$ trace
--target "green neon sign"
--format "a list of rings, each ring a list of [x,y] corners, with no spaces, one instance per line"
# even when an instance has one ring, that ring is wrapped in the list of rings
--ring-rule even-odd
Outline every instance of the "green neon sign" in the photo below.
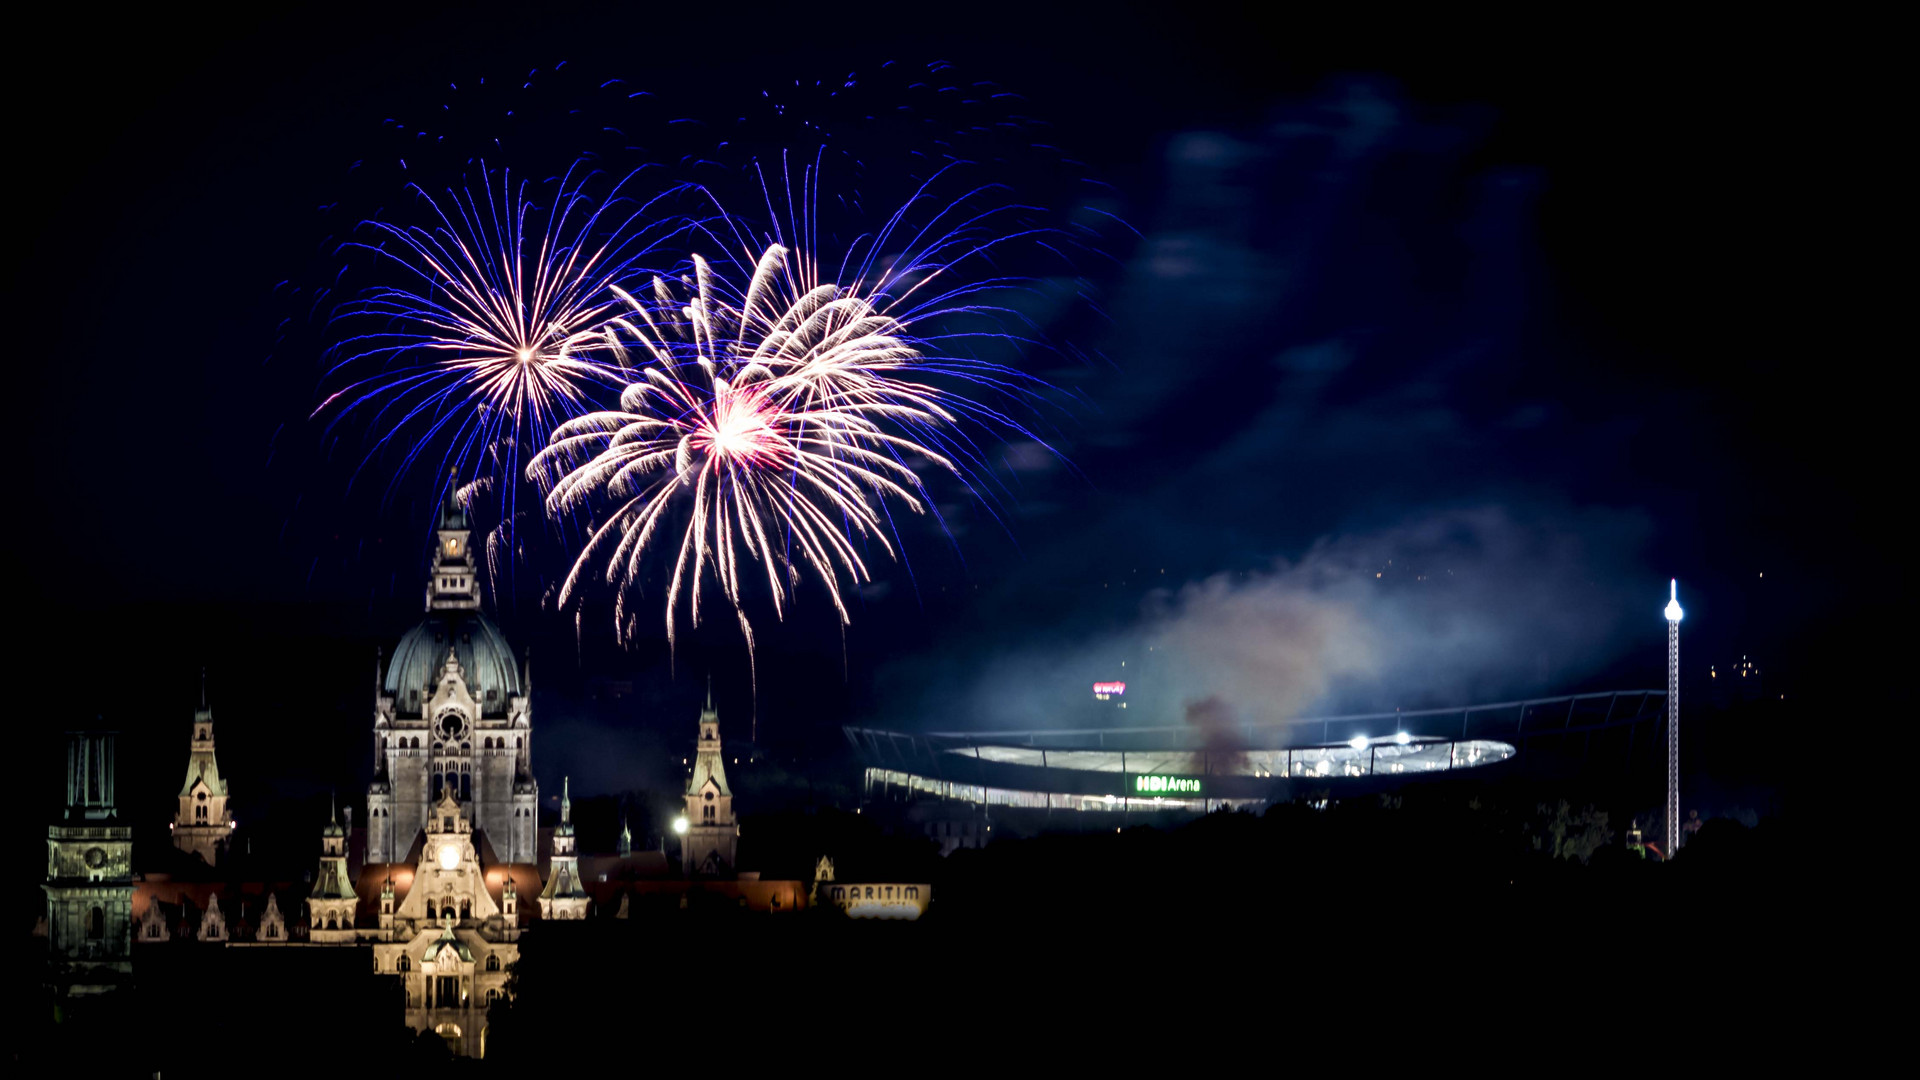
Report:
[[[1144,795],[1199,795],[1202,790],[1201,780],[1194,778],[1144,774],[1133,777],[1133,793]]]

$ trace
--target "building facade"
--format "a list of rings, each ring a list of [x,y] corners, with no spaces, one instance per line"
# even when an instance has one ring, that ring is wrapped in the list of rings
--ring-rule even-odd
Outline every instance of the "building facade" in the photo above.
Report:
[[[411,1028],[440,1035],[458,1055],[484,1055],[489,1008],[507,992],[522,938],[545,921],[632,917],[634,912],[720,907],[773,912],[801,910],[808,900],[800,883],[735,873],[738,832],[711,691],[699,718],[691,774],[683,795],[688,821],[680,875],[674,873],[666,851],[635,851],[624,822],[614,855],[588,855],[578,850],[567,781],[547,850],[541,850],[536,784],[530,770],[529,674],[481,609],[466,515],[451,501],[440,512],[423,622],[407,632],[377,675],[374,724],[375,760],[362,848],[350,806],[334,805],[320,831],[317,859],[304,873],[235,846],[228,786],[215,754],[213,719],[204,697],[194,713],[185,781],[172,808],[172,844],[146,853],[147,862],[135,868],[131,831],[114,800],[114,736],[76,734],[68,747],[67,806],[49,832],[45,878],[47,948],[58,993],[72,996],[126,988],[142,955],[155,959],[154,971],[176,971],[196,953],[165,955],[161,950],[241,949],[295,945],[363,950],[375,974],[393,979]]]
[[[521,666],[498,628],[480,609],[480,589],[466,512],[451,494],[440,515],[426,594],[427,617],[401,638],[375,690],[373,734],[376,775],[368,794],[368,861],[384,863],[403,859],[443,795],[453,797],[507,863],[534,861],[537,830],[538,786],[531,773],[530,670]]]

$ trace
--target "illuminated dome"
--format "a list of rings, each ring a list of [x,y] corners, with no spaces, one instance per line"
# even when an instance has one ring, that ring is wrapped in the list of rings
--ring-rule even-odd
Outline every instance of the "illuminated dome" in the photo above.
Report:
[[[450,610],[435,612],[401,638],[385,674],[384,692],[394,697],[396,714],[418,716],[451,647],[458,659],[469,689],[485,715],[505,715],[510,697],[524,693],[514,655],[498,627],[477,610]]]

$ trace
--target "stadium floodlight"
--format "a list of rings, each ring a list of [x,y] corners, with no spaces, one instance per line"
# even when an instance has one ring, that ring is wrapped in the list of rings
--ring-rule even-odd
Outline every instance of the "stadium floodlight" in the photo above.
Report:
[[[1353,749],[1357,751],[1366,749],[1369,744],[1369,738],[1363,735],[1358,735],[1349,740],[1348,745]]]
[[[1411,741],[1411,736],[1403,731],[1397,733],[1394,737],[1394,742],[1399,745],[1403,746],[1408,745]]]

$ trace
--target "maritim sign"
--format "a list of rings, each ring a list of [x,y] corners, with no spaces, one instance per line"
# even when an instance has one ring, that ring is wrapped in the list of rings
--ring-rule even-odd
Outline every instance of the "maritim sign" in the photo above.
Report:
[[[822,887],[830,903],[844,911],[848,917],[915,920],[924,914],[931,897],[931,886],[927,884],[844,884],[823,882]]]

